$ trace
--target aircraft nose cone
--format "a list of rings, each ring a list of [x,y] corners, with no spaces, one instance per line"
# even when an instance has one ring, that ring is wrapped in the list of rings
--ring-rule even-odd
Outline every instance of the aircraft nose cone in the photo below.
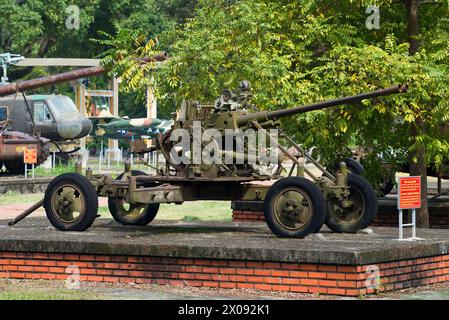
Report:
[[[92,125],[91,121],[83,117],[78,114],[66,114],[63,118],[58,121],[58,132],[61,137],[65,139],[77,139],[86,136],[90,133],[92,129]]]

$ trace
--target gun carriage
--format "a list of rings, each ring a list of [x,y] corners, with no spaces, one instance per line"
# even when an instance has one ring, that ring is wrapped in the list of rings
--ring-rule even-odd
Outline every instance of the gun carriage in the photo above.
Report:
[[[361,176],[349,172],[344,161],[336,172],[330,172],[280,129],[280,119],[304,113],[388,95],[406,92],[408,86],[398,85],[389,88],[314,104],[275,111],[251,111],[251,85],[243,80],[237,93],[225,90],[212,106],[185,100],[176,114],[172,128],[169,132],[158,134],[156,149],[165,157],[165,166],[158,169],[157,174],[150,175],[134,170],[126,163],[124,172],[116,178],[102,174],[94,174],[90,168],[81,176],[81,168],[77,165],[77,173],[61,175],[51,182],[45,194],[44,205],[49,220],[57,229],[69,231],[82,231],[87,229],[97,217],[98,197],[107,197],[110,211],[115,220],[126,225],[147,225],[155,218],[161,203],[181,204],[186,201],[213,200],[238,200],[263,201],[266,221],[272,232],[278,236],[302,238],[320,229],[324,223],[335,232],[355,232],[368,226],[374,219],[377,213],[377,196],[371,185]],[[248,151],[255,149],[259,155],[261,138],[269,142],[264,150],[273,153],[268,162]],[[242,148],[227,150],[216,137],[227,137],[234,147],[239,140]],[[277,129],[279,137],[296,151],[293,156],[271,133],[270,129]],[[251,143],[245,136],[247,130],[257,131],[257,139]],[[320,174],[313,172],[305,163],[314,164]],[[286,160],[290,160],[291,168],[286,172]],[[182,137],[188,137],[188,143],[181,144]],[[224,158],[232,161],[214,161]],[[195,151],[195,145],[200,148],[199,153]],[[208,139],[198,138],[206,134]]]

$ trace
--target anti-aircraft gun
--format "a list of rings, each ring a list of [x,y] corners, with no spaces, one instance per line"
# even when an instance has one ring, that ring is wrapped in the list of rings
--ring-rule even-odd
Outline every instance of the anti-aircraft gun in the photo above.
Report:
[[[148,176],[140,172],[132,171],[129,165],[125,165],[125,172],[115,180],[104,174],[95,174],[88,168],[84,177],[80,175],[81,167],[77,169],[78,173],[62,175],[51,182],[46,192],[44,206],[50,222],[59,230],[80,231],[87,229],[97,217],[98,202],[97,196],[107,197],[111,214],[120,223],[130,225],[147,225],[154,219],[161,203],[181,204],[186,201],[211,200],[232,200],[263,201],[265,218],[272,232],[279,236],[302,238],[320,229],[324,223],[335,232],[355,232],[368,226],[374,219],[377,213],[377,199],[375,191],[363,177],[349,173],[343,161],[337,173],[331,173],[280,129],[280,119],[303,113],[407,91],[407,86],[400,85],[367,93],[309,105],[274,111],[252,111],[250,83],[243,81],[237,94],[227,90],[210,106],[191,101],[184,101],[175,116],[173,128],[166,134],[159,134],[157,147],[166,160],[166,164],[156,175]],[[276,134],[290,144],[296,152],[292,154],[276,139]],[[282,176],[286,158],[292,164],[287,176]],[[313,163],[321,174],[317,174],[303,164]]]

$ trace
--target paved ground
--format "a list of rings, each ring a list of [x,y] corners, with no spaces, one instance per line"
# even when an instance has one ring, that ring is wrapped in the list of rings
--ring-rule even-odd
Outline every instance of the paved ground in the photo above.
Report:
[[[15,203],[17,204],[4,205],[0,206],[0,220],[6,220],[15,218],[17,216],[27,209],[32,206],[32,204],[26,203]],[[33,217],[36,216],[45,216],[45,212],[43,208],[39,208],[34,214],[33,212]],[[103,207],[107,206],[107,198],[99,198],[99,207]]]
[[[44,249],[48,252],[80,252],[88,254],[120,254],[225,259],[317,263],[346,264],[367,264],[441,254],[449,251],[448,230],[418,230],[418,236],[426,240],[411,242],[397,242],[397,228],[373,228],[373,234],[360,233],[356,235],[331,233],[324,228],[319,234],[311,235],[304,240],[298,239],[280,239],[273,235],[264,224],[246,224],[226,222],[212,222],[157,221],[146,227],[127,227],[119,225],[109,219],[98,219],[88,231],[69,233],[59,232],[52,227],[45,218],[38,217],[28,219],[12,228],[7,226],[7,221],[0,221],[0,250],[36,251]]]

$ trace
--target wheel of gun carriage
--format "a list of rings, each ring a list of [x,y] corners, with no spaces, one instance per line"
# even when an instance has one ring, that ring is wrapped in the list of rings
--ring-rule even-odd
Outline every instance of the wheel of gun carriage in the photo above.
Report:
[[[273,184],[267,193],[264,204],[264,211],[265,219],[271,231],[279,237],[286,237],[303,238],[312,233],[323,225],[326,215],[326,211],[325,200],[320,189],[310,181],[304,178],[298,177],[288,177],[280,180]]]
[[[44,206],[48,219],[53,226],[59,230],[64,231],[83,231],[90,227],[96,218],[98,210],[98,199],[96,191],[93,185],[82,175],[74,173],[68,173],[60,176],[51,181],[46,190],[44,200]]]
[[[332,231],[340,233],[355,233],[369,226],[375,220],[378,210],[378,204],[376,192],[369,182],[361,176],[354,174],[348,174],[348,184],[350,192],[347,203],[344,207],[342,202],[335,199],[329,200],[327,204],[327,214],[325,223]]]
[[[159,209],[159,204],[129,204],[125,199],[121,198],[108,198],[108,204],[109,210],[114,219],[118,222],[124,225],[144,226],[147,225],[153,221],[157,214]],[[143,175],[147,175],[144,172],[136,170],[132,170],[131,173],[134,176]],[[145,183],[145,187],[157,186],[157,184],[151,183]],[[122,180],[124,176],[124,172],[115,179],[118,180]]]

